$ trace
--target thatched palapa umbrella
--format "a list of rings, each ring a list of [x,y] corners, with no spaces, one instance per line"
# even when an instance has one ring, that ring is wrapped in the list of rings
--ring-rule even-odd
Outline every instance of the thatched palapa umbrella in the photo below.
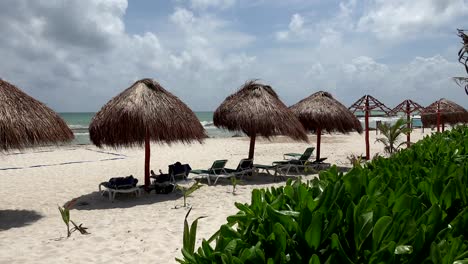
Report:
[[[150,159],[150,141],[164,142],[169,144],[173,142],[180,142],[187,143],[195,140],[201,142],[206,136],[204,129],[195,115],[181,100],[164,89],[160,84],[153,80],[149,79],[143,79],[136,82],[131,86],[105,104],[102,108],[93,118],[89,128],[91,141],[99,147],[106,145],[113,147],[138,146],[145,145],[145,187],[148,187],[150,183],[149,173]]]
[[[468,112],[461,106],[451,101],[444,98],[442,98],[427,106],[423,111],[421,117],[424,126],[427,127],[431,125],[437,125],[437,132],[440,132],[440,126],[442,123],[442,131],[446,123],[450,124],[463,123],[468,122]]]
[[[416,112],[420,112],[424,109],[422,106],[415,102],[411,100],[407,99],[398,105],[394,108],[392,110],[390,113],[391,115],[395,115],[399,112],[404,112],[407,116],[407,128],[410,129],[411,127],[411,114],[415,113]],[[407,135],[407,147],[411,146],[410,145],[410,133],[412,132],[408,132]]]
[[[377,109],[381,109],[379,110],[383,111],[387,116],[391,110],[377,99],[369,95],[365,95],[348,108],[354,113],[358,110],[363,111],[364,111],[365,115],[365,132],[366,154],[366,160],[370,160],[370,154],[369,133],[369,116],[371,115],[371,111]]]
[[[258,83],[255,81],[249,81],[242,86],[237,92],[227,97],[223,103],[218,107],[214,113],[213,121],[215,126],[227,129],[233,131],[241,131],[250,137],[249,159],[253,159],[254,155],[255,140],[257,135],[268,138],[278,135],[285,135],[297,140],[307,141],[307,136],[305,130],[299,121],[287,107],[281,101],[276,93],[270,86]]]
[[[306,129],[310,131],[315,131],[317,136],[317,143],[316,160],[320,160],[320,147],[322,131],[331,132],[336,131],[344,133],[347,133],[353,130],[362,133],[363,129],[359,121],[354,114],[338,101],[333,98],[331,94],[327,92],[319,91],[293,105],[290,108],[297,117],[304,127]]]
[[[21,149],[29,147],[40,146],[73,140],[74,136],[72,132],[62,118],[56,113],[44,104],[31,97],[13,85],[4,80],[0,79],[0,151],[7,151],[10,149]]]

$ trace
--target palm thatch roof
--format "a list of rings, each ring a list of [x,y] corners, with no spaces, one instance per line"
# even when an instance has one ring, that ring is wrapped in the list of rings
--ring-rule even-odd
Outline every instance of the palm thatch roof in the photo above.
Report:
[[[20,149],[29,147],[40,146],[65,142],[73,140],[74,136],[72,132],[64,121],[58,114],[44,104],[31,97],[13,85],[4,80],[0,79],[0,151],[6,151],[10,149]]]
[[[89,128],[91,141],[97,146],[107,145],[112,147],[133,146],[143,146],[147,132],[151,141],[164,142],[168,143],[177,142],[187,143],[193,140],[201,142],[206,136],[204,129],[195,115],[192,110],[179,99],[163,88],[160,84],[153,80],[149,79],[143,79],[136,82],[128,88],[105,104],[102,108],[93,118]]]
[[[293,105],[290,108],[307,130],[316,131],[317,129],[324,130],[328,132],[338,131],[344,133],[346,133],[354,130],[362,133],[363,130],[361,124],[354,114],[346,107],[334,98],[329,92],[319,91]]]
[[[434,102],[425,108],[422,113],[421,118],[423,125],[426,127],[437,124],[437,112],[440,112],[441,123],[447,124],[468,123],[468,112],[461,106],[449,100],[443,98]]]
[[[299,121],[280,99],[274,90],[270,86],[261,84],[253,80],[247,82],[235,93],[227,97],[223,103],[218,107],[214,113],[213,121],[215,126],[227,129],[233,131],[241,131],[251,137],[258,135],[263,136],[267,138],[278,135],[285,135],[297,140],[307,141],[307,136],[303,127]]]

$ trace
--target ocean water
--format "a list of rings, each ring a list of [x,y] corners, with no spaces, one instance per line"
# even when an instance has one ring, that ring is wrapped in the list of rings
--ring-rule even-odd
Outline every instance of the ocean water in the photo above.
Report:
[[[89,133],[88,128],[92,118],[96,114],[93,112],[81,112],[77,113],[58,113],[62,117],[73,132],[75,136],[75,140],[71,143],[76,144],[91,144],[89,137]],[[215,127],[213,123],[213,112],[195,112],[195,113],[203,127],[205,128],[206,132],[209,137],[231,137],[235,135],[241,133],[237,133],[221,129]]]
[[[89,137],[89,133],[88,128],[92,118],[96,114],[93,112],[82,112],[78,113],[58,113],[63,118],[75,135],[75,140],[71,143],[76,144],[91,144]],[[213,112],[194,112],[205,129],[209,137],[215,138],[230,137],[236,135],[240,135],[243,133],[229,131],[217,128],[213,125]],[[375,129],[376,125],[376,121],[379,121],[393,123],[397,121],[400,117],[369,117],[369,128]],[[413,127],[422,127],[420,117],[416,116],[412,119]],[[358,112],[357,116],[361,123],[364,128],[364,118]]]

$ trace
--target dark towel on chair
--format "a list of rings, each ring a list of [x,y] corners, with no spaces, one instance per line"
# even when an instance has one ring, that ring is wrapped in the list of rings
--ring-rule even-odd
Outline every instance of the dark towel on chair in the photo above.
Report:
[[[186,179],[191,170],[191,168],[189,164],[182,164],[179,162],[177,162],[169,166],[169,174],[175,175],[179,175],[183,174],[184,175],[184,179]]]
[[[169,174],[161,174],[154,177],[156,182],[158,183],[162,183],[170,181],[171,179]]]
[[[109,180],[107,186],[105,187],[116,189],[127,189],[135,187],[138,182],[138,179],[135,179],[131,174],[130,176],[124,177],[114,177]]]

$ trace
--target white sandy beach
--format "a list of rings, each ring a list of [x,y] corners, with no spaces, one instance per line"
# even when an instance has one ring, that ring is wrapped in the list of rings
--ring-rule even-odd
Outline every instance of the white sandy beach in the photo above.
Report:
[[[182,236],[184,216],[187,212],[186,208],[173,209],[183,204],[183,197],[174,193],[167,195],[150,193],[136,198],[130,195],[118,195],[113,203],[97,192],[99,183],[111,177],[133,175],[143,184],[144,148],[126,149],[100,149],[90,146],[71,146],[30,150],[19,153],[0,154],[0,263],[175,263],[175,257],[181,257]],[[214,186],[205,185],[187,199],[193,207],[189,221],[199,216],[208,216],[199,222],[198,240],[209,237],[226,221],[226,217],[237,212],[233,202],[249,203],[252,189],[284,184],[284,182],[274,183],[272,177],[259,175],[237,187],[237,195],[231,194],[232,186],[225,180]],[[169,146],[153,144],[151,151],[151,168],[156,171],[160,169],[167,173],[167,166],[177,161],[190,164],[193,169],[208,168],[215,159],[228,159],[227,168],[235,168],[240,159],[247,156],[249,144],[248,138],[220,138],[206,140],[204,144],[181,145],[177,144]],[[351,154],[361,154],[365,152],[364,135],[353,133],[348,135],[335,134],[322,136],[321,157],[328,157],[328,162],[342,166],[350,166],[347,156]],[[266,164],[282,159],[282,154],[289,152],[303,152],[307,146],[315,146],[316,136],[310,136],[310,144],[295,142],[287,138],[279,137],[270,141],[258,139],[255,151],[255,163]],[[67,240],[65,227],[57,207],[74,198],[80,198],[71,212],[71,219],[89,228],[90,235],[82,235],[77,231]],[[377,152],[383,152],[383,145],[375,143],[375,131],[370,131],[371,155]],[[432,132],[427,128],[424,134],[419,130],[412,132],[412,141],[416,141]]]

